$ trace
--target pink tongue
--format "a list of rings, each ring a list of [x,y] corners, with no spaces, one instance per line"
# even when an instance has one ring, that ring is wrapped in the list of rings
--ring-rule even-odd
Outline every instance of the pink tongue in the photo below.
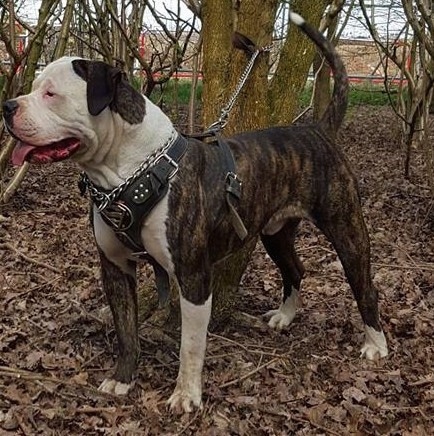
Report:
[[[21,166],[24,162],[29,153],[35,148],[35,147],[25,143],[19,142],[18,141],[13,151],[11,161],[12,159],[12,164],[15,166]]]

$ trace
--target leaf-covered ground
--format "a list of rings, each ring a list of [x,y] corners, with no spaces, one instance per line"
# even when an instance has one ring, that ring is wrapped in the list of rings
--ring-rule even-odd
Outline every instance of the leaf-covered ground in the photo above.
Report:
[[[341,134],[341,143],[350,158],[359,177],[364,209],[371,236],[374,280],[379,290],[382,318],[390,349],[390,356],[374,364],[358,358],[362,338],[362,324],[335,252],[319,233],[307,223],[301,229],[297,246],[307,270],[302,292],[302,305],[292,325],[281,333],[269,329],[261,315],[280,303],[280,280],[276,270],[259,245],[240,286],[239,315],[223,329],[209,335],[204,377],[204,409],[188,415],[176,416],[168,412],[165,403],[175,385],[178,363],[179,331],[156,328],[150,321],[142,323],[140,370],[135,389],[125,398],[117,398],[97,392],[96,388],[113,367],[116,344],[112,323],[105,323],[100,311],[105,304],[101,289],[96,254],[87,218],[87,200],[80,197],[76,185],[78,169],[70,163],[33,167],[12,202],[1,209],[0,217],[0,434],[82,435],[86,434],[137,435],[432,435],[434,426],[434,236],[433,205],[424,178],[422,159],[415,152],[410,181],[403,179],[397,122],[388,108],[359,107],[351,110]]]

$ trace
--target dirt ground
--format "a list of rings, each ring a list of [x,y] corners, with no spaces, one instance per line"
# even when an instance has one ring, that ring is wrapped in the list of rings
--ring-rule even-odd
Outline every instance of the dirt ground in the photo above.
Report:
[[[382,318],[390,349],[390,356],[373,364],[358,357],[362,339],[362,324],[335,252],[320,234],[308,223],[302,226],[296,245],[307,270],[302,291],[302,305],[292,325],[281,333],[270,330],[261,314],[279,305],[281,282],[276,270],[259,245],[240,285],[239,315],[221,330],[209,334],[204,376],[204,404],[202,410],[180,416],[173,415],[166,409],[166,401],[174,387],[178,366],[179,330],[159,329],[148,320],[142,324],[140,369],[136,386],[126,398],[117,398],[98,392],[96,388],[113,368],[116,343],[112,325],[101,318],[101,309],[105,304],[100,282],[96,253],[88,223],[86,199],[80,197],[76,184],[79,169],[70,163],[32,167],[22,187],[10,203],[0,212],[0,434],[45,435],[366,435],[432,435],[434,426],[434,234],[433,203],[426,185],[421,157],[414,154],[411,181],[403,179],[401,167],[397,122],[388,108],[358,107],[349,111],[340,139],[359,177],[364,210],[371,235],[374,280],[379,291]]]

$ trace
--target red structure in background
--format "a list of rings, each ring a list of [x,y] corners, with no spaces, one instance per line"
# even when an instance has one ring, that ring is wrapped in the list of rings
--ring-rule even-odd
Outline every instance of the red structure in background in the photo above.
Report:
[[[145,56],[146,50],[145,46],[146,36],[144,32],[140,34],[139,41],[139,53],[142,58]]]
[[[24,51],[25,47],[25,40],[27,36],[25,33],[24,29],[20,23],[15,23],[15,43],[16,52],[21,55]]]

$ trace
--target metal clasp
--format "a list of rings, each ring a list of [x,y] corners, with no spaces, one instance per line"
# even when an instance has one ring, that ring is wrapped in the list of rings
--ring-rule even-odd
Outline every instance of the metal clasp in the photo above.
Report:
[[[134,221],[134,217],[132,212],[130,208],[125,204],[119,201],[113,203],[107,208],[101,212],[105,218],[106,222],[108,221],[113,230],[116,232],[122,233],[126,231],[133,225]]]
[[[226,178],[226,192],[230,193],[240,200],[241,196],[242,182],[241,180],[236,173],[230,171],[230,172],[227,173]]]
[[[104,211],[110,203],[111,201],[110,196],[102,192],[98,192],[96,196],[95,194],[95,197],[99,203],[99,205],[96,205],[97,211],[100,212]]]
[[[131,255],[134,259],[143,260],[148,260],[149,258],[149,254],[144,250],[142,251],[140,251],[131,253]]]
[[[155,166],[158,164],[161,159],[165,159],[169,165],[170,165],[173,167],[173,171],[168,175],[168,180],[171,180],[177,173],[179,169],[179,167],[176,161],[166,154],[163,154],[155,160],[154,165]]]

